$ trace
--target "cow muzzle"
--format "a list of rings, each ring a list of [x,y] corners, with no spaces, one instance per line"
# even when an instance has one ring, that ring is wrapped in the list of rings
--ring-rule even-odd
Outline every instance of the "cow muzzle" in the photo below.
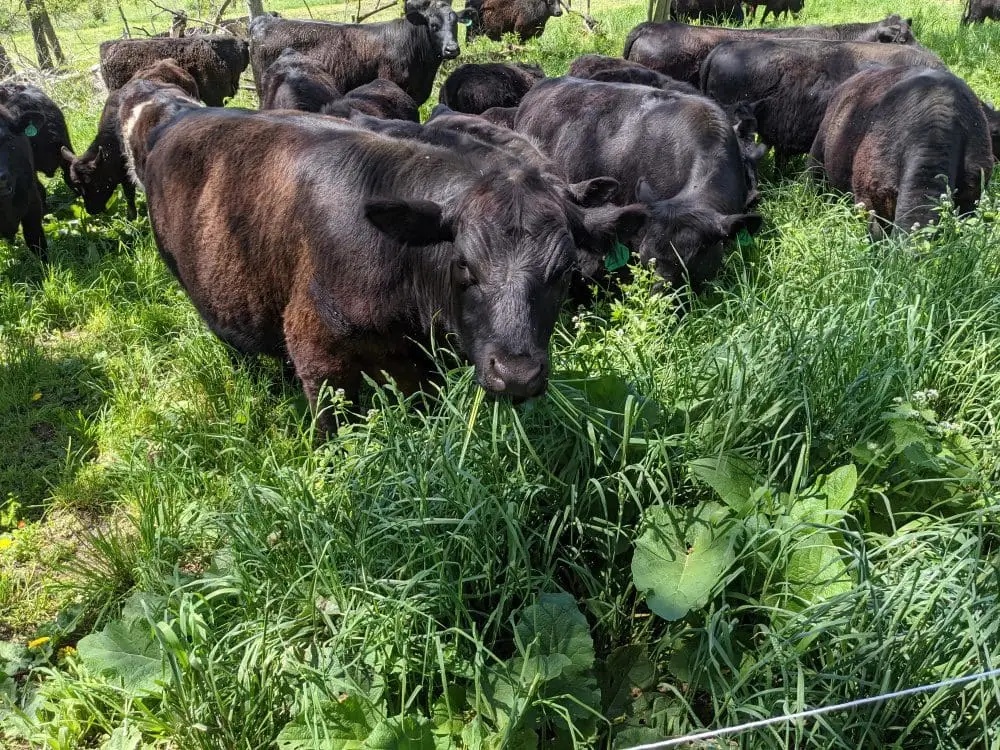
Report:
[[[447,60],[454,59],[458,57],[460,50],[458,43],[451,42],[443,46],[442,51],[442,57]]]
[[[493,352],[476,368],[479,372],[479,382],[485,389],[498,396],[507,396],[516,402],[526,400],[541,395],[547,387],[548,365],[547,356],[541,355],[513,356]]]

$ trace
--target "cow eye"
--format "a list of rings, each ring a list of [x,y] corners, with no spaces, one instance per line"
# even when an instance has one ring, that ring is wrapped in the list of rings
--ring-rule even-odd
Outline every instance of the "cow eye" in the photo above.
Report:
[[[456,274],[456,282],[464,288],[477,284],[477,280],[468,265],[465,259],[458,259],[455,264]]]

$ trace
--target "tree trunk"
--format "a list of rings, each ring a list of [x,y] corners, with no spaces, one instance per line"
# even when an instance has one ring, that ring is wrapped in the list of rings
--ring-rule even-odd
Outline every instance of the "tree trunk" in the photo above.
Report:
[[[183,38],[188,18],[186,14],[182,11],[173,15],[170,33],[170,38]]]
[[[251,18],[264,14],[263,0],[247,0],[249,14]]]
[[[41,18],[46,37],[55,57],[59,64],[65,64],[65,59],[58,39],[44,4],[43,0],[37,0],[39,8],[41,9]]]
[[[0,80],[13,75],[15,72],[13,67],[2,44],[0,44]]]
[[[36,0],[25,0],[25,5],[28,15],[33,41],[35,48],[39,67],[46,70],[50,70],[53,66],[45,34],[44,26],[41,21],[39,10],[36,4]]]
[[[664,22],[670,20],[672,0],[648,0],[647,20],[657,22]]]

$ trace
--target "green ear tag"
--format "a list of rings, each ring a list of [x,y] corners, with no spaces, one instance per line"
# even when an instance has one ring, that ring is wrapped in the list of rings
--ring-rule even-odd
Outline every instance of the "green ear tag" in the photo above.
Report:
[[[630,250],[624,244],[616,241],[614,249],[606,255],[604,262],[605,268],[609,271],[614,271],[626,266],[630,258]]]
[[[29,122],[29,124],[24,131],[25,135],[29,137],[33,137],[37,135],[39,131],[38,130],[34,123]]]
[[[473,22],[472,19],[464,19],[462,22],[463,25],[467,27],[471,26]]]
[[[747,247],[753,243],[753,239],[749,232],[744,228],[739,231],[736,237],[737,245],[741,248]]]

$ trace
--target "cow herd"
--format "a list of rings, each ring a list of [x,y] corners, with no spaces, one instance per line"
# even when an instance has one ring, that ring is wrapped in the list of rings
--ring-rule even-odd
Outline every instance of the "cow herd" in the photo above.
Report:
[[[895,16],[871,23],[756,30],[645,23],[630,32],[621,59],[588,54],[573,62],[567,76],[549,79],[537,65],[461,65],[441,85],[440,103],[423,125],[417,109],[429,96],[441,61],[459,55],[457,24],[480,15],[451,9],[450,0],[408,0],[401,20],[361,25],[258,17],[249,22],[249,42],[230,36],[113,41],[101,45],[101,70],[110,90],[93,144],[75,156],[62,114],[41,90],[17,84],[0,85],[0,236],[12,237],[20,224],[27,244],[44,257],[44,192],[34,173],[60,170],[89,212],[102,212],[119,184],[134,219],[136,186],[144,191],[159,252],[213,332],[240,354],[277,356],[296,374],[315,407],[324,383],[355,395],[365,374],[391,376],[403,390],[416,390],[432,369],[424,348],[435,335],[452,336],[487,391],[520,400],[541,394],[547,383],[549,340],[565,296],[626,279],[632,259],[654,266],[666,285],[700,288],[718,274],[727,251],[759,231],[757,163],[770,147],[781,170],[806,153],[810,168],[870,210],[872,237],[933,223],[941,194],[950,191],[960,212],[972,211],[1000,153],[1000,117],[913,36],[909,21]],[[260,111],[221,107],[251,65],[260,102]]]

